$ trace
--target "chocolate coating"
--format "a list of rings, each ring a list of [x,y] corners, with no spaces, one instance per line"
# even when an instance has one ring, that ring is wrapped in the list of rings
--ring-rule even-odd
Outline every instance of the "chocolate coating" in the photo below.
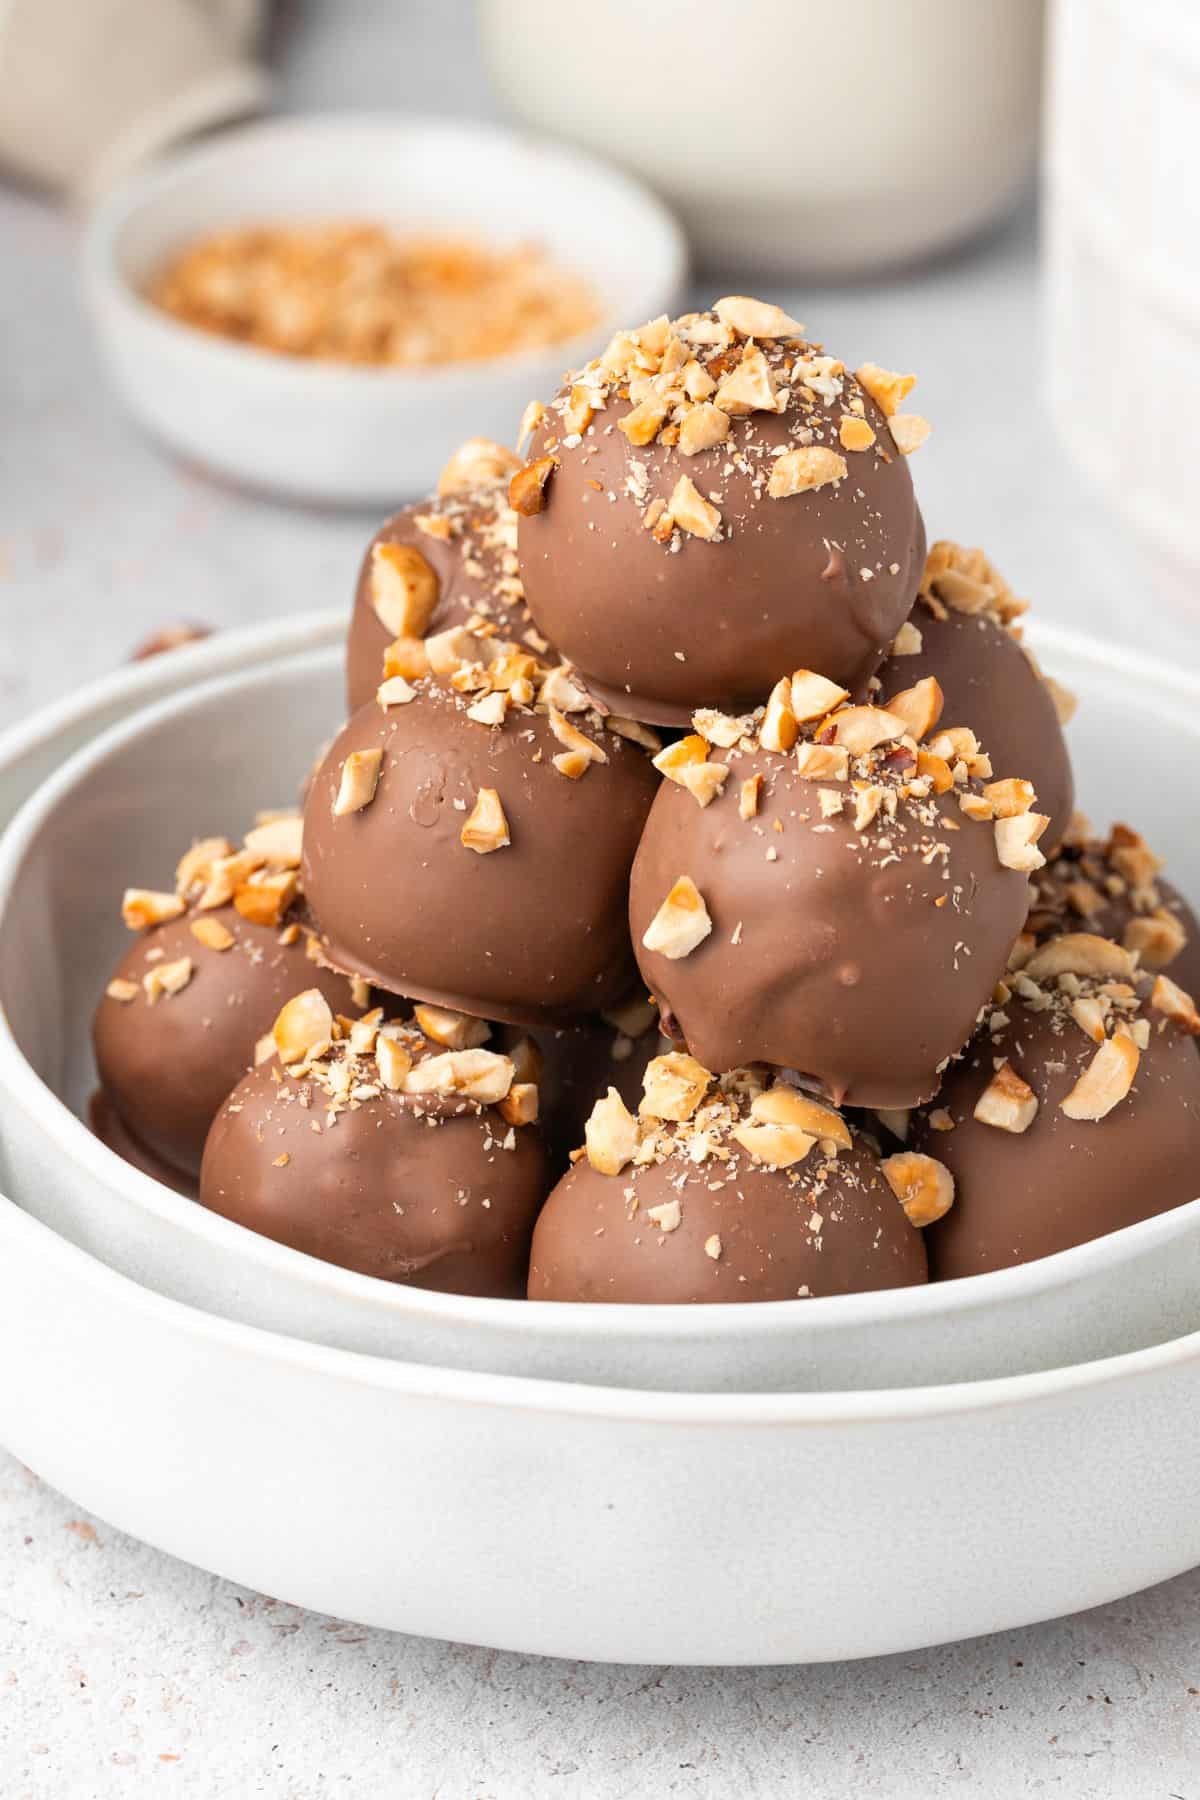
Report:
[[[102,1088],[98,1088],[91,1096],[88,1107],[88,1124],[93,1134],[111,1151],[133,1167],[189,1199],[198,1199],[198,1178],[177,1169],[157,1156],[130,1132]]]
[[[560,775],[551,760],[561,749],[544,714],[517,711],[496,729],[472,721],[454,690],[426,681],[412,702],[384,713],[373,702],[356,714],[333,744],[308,794],[304,823],[305,888],[333,963],[396,993],[451,1006],[478,1016],[530,1024],[558,1024],[620,1002],[636,980],[626,918],[628,871],[658,778],[644,753],[611,733],[603,733],[607,764],[593,764],[578,781]],[[350,752],[376,747],[383,751],[379,783],[370,805],[341,817],[332,814],[342,762]],[[459,835],[482,787],[498,791],[512,842],[483,855],[464,847]]]
[[[326,1124],[321,1095],[301,1099],[309,1083],[292,1078],[274,1060],[247,1074],[217,1114],[205,1149],[199,1199],[207,1208],[279,1243],[356,1272],[435,1291],[518,1298],[523,1290],[531,1229],[545,1190],[544,1150],[536,1127],[523,1127],[510,1134],[494,1109],[459,1103],[454,1111],[390,1092],[341,1112],[333,1125]]]
[[[864,395],[864,415],[877,437],[871,450],[845,453],[847,478],[785,498],[769,498],[765,479],[775,452],[797,448],[796,430],[810,431],[812,443],[842,454],[838,434],[842,403],[801,408],[797,397],[783,416],[760,411],[732,419],[728,440],[689,456],[660,441],[633,448],[617,427],[631,406],[614,391],[574,448],[563,447],[563,422],[553,409],[535,434],[529,457],[555,456],[542,511],[519,521],[518,554],[528,604],[541,629],[578,668],[590,689],[615,710],[653,723],[685,724],[696,707],[715,706],[738,712],[759,703],[782,671],[807,666],[858,692],[881,661],[912,604],[924,563],[925,533],[905,458],[895,450],[882,412]],[[715,501],[722,515],[721,537],[711,542],[677,531],[671,544],[658,542],[642,516],[653,501],[667,502],[682,475]],[[769,356],[786,353],[784,345],[763,345]]]
[[[702,1164],[683,1171],[675,1161],[607,1176],[581,1160],[556,1184],[533,1232],[528,1295],[534,1300],[679,1304],[771,1301],[917,1285],[927,1280],[925,1247],[881,1173],[874,1153],[861,1140],[833,1162],[821,1158],[815,1170],[770,1168],[738,1152],[730,1165]],[[682,1216],[678,1229],[662,1233],[647,1217],[648,1208],[679,1200]],[[704,1248],[714,1235],[721,1240],[716,1258]],[[639,1205],[633,1212],[625,1195],[632,1187]]]
[[[438,600],[426,632],[435,633],[463,624],[476,615],[495,624],[499,637],[523,643],[535,628],[520,591],[515,550],[515,514],[507,507],[504,489],[484,488],[472,493],[433,497],[401,509],[381,526],[369,544],[360,569],[347,641],[347,711],[351,714],[373,699],[383,676],[383,657],[393,637],[376,613],[371,596],[372,557],[377,544],[398,544],[416,548],[429,564],[438,582]],[[438,524],[449,534],[443,537],[421,525]]]
[[[919,653],[890,657],[879,672],[883,695],[891,694],[928,676],[936,677],[945,695],[942,726],[969,725],[990,758],[996,778],[1018,776],[1032,782],[1037,794],[1036,809],[1050,819],[1038,846],[1046,855],[1060,842],[1070,823],[1074,799],[1074,783],[1069,755],[1052,695],[1010,630],[987,615],[949,611],[942,620],[920,603],[911,618],[923,641]]]
[[[1096,1045],[1070,1020],[1064,1025],[1055,1013],[1034,1013],[1014,999],[1005,1005],[1014,1022],[1005,1034],[982,1033],[946,1078],[932,1113],[948,1112],[955,1129],[935,1131],[924,1114],[914,1122],[913,1145],[944,1162],[955,1178],[956,1200],[949,1213],[926,1231],[932,1279],[945,1280],[1016,1265],[1080,1244],[1197,1198],[1200,1188],[1200,1064],[1191,1041],[1173,1028],[1152,1029],[1131,1092],[1101,1121],[1075,1121],[1062,1112],[1059,1104],[1091,1061]],[[1026,1131],[1018,1135],[978,1121],[972,1114],[1000,1056],[1005,1056],[1039,1099],[1038,1112]]]
[[[137,984],[137,997],[127,1003],[103,995],[93,1021],[93,1041],[100,1082],[119,1121],[146,1152],[188,1177],[199,1172],[206,1135],[220,1104],[253,1062],[257,1039],[270,1030],[283,1003],[306,988],[318,986],[336,1012],[356,1013],[346,978],[316,966],[306,952],[305,940],[282,946],[279,928],[251,923],[229,906],[205,913],[232,933],[235,945],[220,953],[197,940],[186,915],[144,932],[128,947],[113,976]],[[193,977],[181,991],[148,1004],[141,980],[153,967],[187,956],[193,963]]]
[[[1194,998],[1200,997],[1200,921],[1189,903],[1176,887],[1156,870],[1148,880],[1131,881],[1120,855],[1122,846],[1111,838],[1068,842],[1034,879],[1035,894],[1027,926],[1040,940],[1063,931],[1091,931],[1138,948],[1143,969],[1161,969]],[[1134,920],[1148,921],[1163,915],[1180,928],[1185,940],[1171,955],[1172,937],[1165,936],[1160,946],[1153,938],[1128,933]]]
[[[925,803],[948,828],[929,828],[902,805],[896,818],[860,837],[848,812],[823,820],[818,807],[818,783],[799,777],[794,759],[755,750],[737,757],[722,791],[703,809],[684,788],[666,781],[657,796],[634,864],[629,913],[640,969],[665,1014],[672,1014],[693,1055],[712,1071],[763,1060],[816,1079],[839,1104],[903,1108],[937,1089],[939,1065],[968,1040],[1026,916],[1027,877],[999,864],[992,827],[962,816],[953,792]],[[691,953],[676,960],[644,947],[643,936],[674,882],[688,874],[705,900],[713,930]],[[757,773],[763,783],[757,818],[739,819],[739,786]],[[945,849],[924,860],[934,843]]]

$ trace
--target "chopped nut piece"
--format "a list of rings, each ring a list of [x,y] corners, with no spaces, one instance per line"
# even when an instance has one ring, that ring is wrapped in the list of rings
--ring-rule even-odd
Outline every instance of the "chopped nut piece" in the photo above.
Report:
[[[762,775],[755,775],[742,780],[739,793],[739,815],[742,820],[747,821],[755,817],[758,811],[762,786]]]
[[[1128,951],[1113,941],[1093,933],[1062,933],[1035,950],[1024,965],[1024,972],[1032,981],[1042,981],[1066,974],[1103,979],[1131,980],[1135,973],[1135,965]]]
[[[995,816],[993,805],[984,795],[968,791],[961,791],[958,797],[959,809],[968,817],[980,822],[991,821]]]
[[[679,960],[691,953],[712,932],[712,922],[703,898],[691,878],[685,875],[676,881],[642,937],[643,946],[653,952],[659,952],[670,960]]]
[[[646,1218],[666,1235],[678,1229],[682,1221],[682,1207],[679,1199],[672,1199],[646,1209]]]
[[[404,1092],[412,1094],[432,1093],[444,1097],[459,1095],[482,1104],[497,1104],[509,1093],[513,1079],[513,1063],[505,1056],[479,1047],[443,1053],[416,1063],[405,1079]]]
[[[499,486],[520,469],[520,460],[511,450],[489,439],[473,436],[454,452],[442,470],[438,483],[438,494],[443,497],[459,493],[469,493],[478,488]]]
[[[876,442],[876,435],[873,429],[865,419],[854,414],[847,414],[842,417],[839,427],[839,439],[844,449],[853,452],[864,452]]]
[[[804,336],[804,326],[784,312],[778,306],[745,296],[726,296],[716,301],[713,310],[722,323],[743,336],[770,339]]]
[[[579,384],[571,386],[566,407],[562,415],[564,431],[569,435],[581,435],[586,431],[594,416],[596,395],[586,386]]]
[[[403,676],[391,676],[380,684],[376,691],[376,701],[384,712],[396,706],[409,704],[416,696],[416,691]]]
[[[299,891],[296,870],[282,870],[273,872],[257,871],[244,883],[238,885],[234,894],[233,904],[240,915],[254,923],[270,926],[279,926]]]
[[[885,709],[891,714],[902,719],[908,734],[918,741],[934,729],[940,720],[944,705],[943,690],[935,677],[929,676],[888,699]]]
[[[690,1119],[703,1098],[712,1079],[711,1074],[696,1059],[685,1053],[670,1052],[652,1059],[648,1064],[643,1079],[643,1097],[639,1109],[642,1114],[660,1119],[682,1121]]]
[[[185,910],[185,902],[178,894],[159,891],[129,888],[125,891],[122,902],[122,916],[124,924],[132,931],[141,931],[179,917]]]
[[[509,503],[513,510],[524,517],[531,517],[541,512],[546,504],[546,487],[557,464],[553,457],[545,456],[525,465],[513,475],[509,485]]]
[[[539,1111],[539,1089],[535,1083],[514,1081],[507,1094],[499,1103],[499,1111],[507,1123],[518,1127],[536,1123]]]
[[[945,1215],[954,1203],[955,1187],[951,1172],[938,1160],[918,1152],[902,1151],[882,1160],[881,1169],[910,1222],[919,1228],[930,1225]]]
[[[350,752],[342,763],[339,788],[333,807],[333,816],[345,816],[363,809],[373,801],[380,777],[383,751],[379,748]]]
[[[1155,978],[1150,998],[1151,1007],[1162,1014],[1190,1035],[1200,1035],[1200,1014],[1191,995],[1165,975],[1160,974]]]
[[[662,747],[661,737],[651,728],[638,721],[615,714],[609,714],[604,722],[608,730],[638,745],[649,752],[657,753]]]
[[[778,403],[776,385],[770,365],[758,345],[751,343],[743,351],[740,362],[720,381],[715,394],[715,403],[726,415],[743,416],[756,411],[776,412]]]
[[[1023,1134],[1033,1122],[1039,1104],[1036,1094],[1005,1059],[979,1098],[974,1109],[974,1117],[982,1123],[1015,1134]]]
[[[1072,1018],[1092,1041],[1098,1044],[1105,1040],[1108,1010],[1107,1001],[1096,996],[1081,996],[1074,999],[1070,1009]]]
[[[902,1143],[907,1141],[909,1129],[911,1108],[878,1108],[874,1109],[876,1117],[885,1128]]]
[[[503,725],[509,706],[509,697],[507,691],[497,690],[487,694],[467,709],[467,717],[474,721],[490,728]]]
[[[805,1159],[817,1141],[815,1137],[794,1125],[770,1123],[741,1123],[732,1129],[731,1135],[755,1160],[774,1167],[788,1167]]]
[[[722,789],[729,773],[728,765],[712,762],[683,765],[677,778],[679,783],[689,791],[701,807],[707,807]]]
[[[554,735],[567,751],[577,753],[598,764],[607,764],[609,759],[605,751],[593,740],[580,731],[552,704],[548,709],[549,722]]]
[[[804,1095],[783,1083],[776,1083],[772,1088],[755,1096],[750,1107],[750,1115],[756,1122],[797,1127],[825,1146],[830,1144],[835,1150],[852,1148],[852,1139],[849,1127],[838,1112]]]
[[[539,400],[535,399],[528,402],[521,416],[517,440],[518,451],[523,451],[528,440],[547,416],[547,407]]]
[[[900,375],[867,361],[855,371],[857,381],[876,403],[885,416],[890,419],[915,385],[917,378],[913,375]]]
[[[295,996],[286,1003],[277,1016],[272,1033],[275,1048],[282,1062],[289,1065],[320,1053],[332,1043],[334,1032],[334,1018],[328,1003],[319,989],[313,987]]]
[[[681,455],[693,456],[724,441],[730,432],[730,416],[719,407],[708,402],[701,402],[690,407],[680,424],[678,445]]]
[[[949,764],[944,758],[924,749],[918,751],[917,766],[918,776],[930,778],[934,793],[939,794],[947,792],[954,787],[954,776]]]
[[[1144,968],[1160,969],[1170,964],[1187,945],[1187,934],[1181,922],[1168,910],[1161,908],[1151,914],[1135,917],[1126,925],[1122,940],[1124,947],[1137,957]]]
[[[900,626],[893,643],[891,655],[895,657],[920,654],[923,648],[923,637],[918,627],[909,620]]]
[[[213,837],[194,842],[178,863],[175,876],[176,889],[181,894],[186,894],[193,886],[207,884],[212,864],[233,854],[233,846],[227,838]]]
[[[491,1033],[486,1021],[462,1012],[428,1003],[414,1004],[413,1014],[415,1021],[427,1038],[447,1049],[458,1050],[477,1047],[486,1043]]]
[[[383,1019],[383,1007],[377,1007],[359,1018],[348,1021],[338,1019],[342,1026],[352,1054],[365,1056],[373,1053]]]
[[[219,921],[214,918],[203,916],[191,921],[190,930],[193,936],[206,947],[218,952],[224,952],[231,948],[235,941],[234,935]]]
[[[1028,812],[1036,799],[1034,787],[1029,781],[1018,778],[1008,778],[987,783],[982,791],[992,805],[995,815],[1001,818],[1014,817]]]
[[[684,769],[701,765],[707,761],[709,745],[703,737],[696,733],[686,735],[664,748],[652,759],[654,767],[669,780],[682,784]]]
[[[188,986],[194,973],[192,958],[185,956],[168,962],[155,963],[141,979],[148,1004],[154,1005],[162,995],[173,996]]]
[[[807,723],[822,719],[849,698],[848,691],[821,675],[806,669],[795,670],[790,679],[790,708],[798,722]]]
[[[372,550],[369,589],[372,606],[380,622],[393,638],[404,636],[423,636],[435,609],[439,595],[438,579],[432,567],[418,549],[408,545],[384,542],[375,544]]]
[[[425,642],[418,638],[399,638],[392,642],[384,652],[383,672],[385,677],[385,684],[392,679],[415,681],[430,673],[431,666]]]
[[[1060,1104],[1060,1110],[1071,1119],[1091,1122],[1101,1120],[1130,1092],[1141,1056],[1133,1037],[1118,1033],[1099,1046],[1089,1065]]]
[[[878,815],[888,798],[889,790],[880,784],[861,784],[856,782],[854,822],[854,829],[860,833],[866,830]]]
[[[128,1004],[135,1000],[139,991],[137,982],[115,976],[108,984],[105,991],[108,997],[122,1004]]]
[[[464,847],[478,854],[487,854],[511,844],[509,826],[497,790],[490,788],[480,788],[477,793],[474,805],[460,832],[460,841]]]
[[[811,445],[784,452],[774,459],[768,481],[768,495],[772,498],[791,497],[844,479],[849,472],[844,457],[824,446]]]
[[[722,1241],[719,1235],[715,1233],[705,1239],[704,1250],[706,1255],[715,1261],[720,1259],[722,1252]]]
[[[644,447],[653,442],[666,419],[668,408],[665,399],[656,397],[644,400],[635,406],[618,421],[618,428],[634,447]]]
[[[1037,848],[1037,841],[1049,823],[1049,816],[1029,812],[996,820],[994,827],[997,854],[1002,865],[1015,871],[1032,872],[1044,866],[1045,858]]]
[[[902,455],[909,456],[922,446],[929,436],[931,429],[929,422],[919,415],[897,413],[889,418],[888,423],[890,433],[897,448]]]
[[[540,1084],[543,1071],[544,1061],[541,1051],[532,1036],[524,1035],[508,1046],[507,1052],[514,1067],[514,1081],[518,1084]]]
[[[412,1057],[410,1051],[399,1039],[385,1028],[377,1036],[374,1053],[380,1080],[389,1091],[402,1091],[412,1066]]]
[[[701,495],[688,476],[680,476],[668,500],[668,512],[676,525],[691,535],[706,540],[714,539],[720,528],[722,515],[719,510]]]
[[[760,728],[759,739],[761,748],[770,752],[787,753],[796,742],[799,731],[798,721],[792,707],[792,686],[789,678],[785,677],[777,682],[768,699],[765,715]]]
[[[287,869],[300,867],[302,853],[302,818],[300,814],[288,812],[263,821],[245,835],[244,849],[273,867]]]
[[[843,781],[847,779],[849,764],[849,749],[840,745],[819,745],[804,741],[796,746],[796,768],[801,779]]]
[[[902,737],[908,729],[905,719],[889,710],[868,705],[847,707],[833,716],[830,723],[834,731],[836,744],[843,747],[853,755],[864,755],[882,744]]]
[[[638,1124],[628,1110],[615,1087],[610,1086],[605,1096],[596,1102],[585,1126],[585,1145],[588,1162],[597,1172],[606,1175],[618,1175],[633,1158],[638,1144]]]

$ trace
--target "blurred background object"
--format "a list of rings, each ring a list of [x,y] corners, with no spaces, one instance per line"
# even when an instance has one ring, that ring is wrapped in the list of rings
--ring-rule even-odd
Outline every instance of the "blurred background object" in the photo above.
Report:
[[[776,278],[851,277],[919,260],[975,236],[1013,206],[1033,174],[1041,89],[1043,0],[743,0],[718,22],[686,0],[591,0],[587,6],[562,5],[560,0],[480,0],[485,56],[499,93],[512,112],[536,128],[609,157],[652,183],[680,213],[697,259],[724,268],[747,262]]]
[[[1157,580],[1194,610],[1195,572],[1200,559],[1195,520],[1200,444],[1200,12],[1193,0],[1057,0],[1051,36],[1045,230],[1049,331],[1046,366],[1055,422],[1073,456],[1125,519],[1139,531],[1156,562]]]
[[[0,165],[24,179],[80,199],[100,193],[132,166],[182,138],[248,115],[264,106],[271,90],[267,74],[254,60],[267,10],[266,0],[4,0],[0,7]]]

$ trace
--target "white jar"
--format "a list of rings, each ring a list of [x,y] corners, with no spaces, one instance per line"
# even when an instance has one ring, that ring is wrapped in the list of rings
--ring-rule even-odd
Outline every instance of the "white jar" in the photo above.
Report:
[[[700,0],[481,0],[484,50],[502,99],[529,124],[609,156],[649,180],[681,214],[697,256],[709,263],[743,263],[778,277],[857,274],[935,253],[983,227],[1011,203],[1033,172],[1041,82],[1043,0],[746,0],[721,8]]]

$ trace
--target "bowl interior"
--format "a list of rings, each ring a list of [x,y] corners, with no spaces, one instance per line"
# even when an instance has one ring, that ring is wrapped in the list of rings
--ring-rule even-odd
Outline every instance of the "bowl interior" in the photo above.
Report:
[[[128,938],[118,913],[125,885],[169,885],[178,852],[192,836],[242,831],[260,808],[293,803],[318,749],[342,721],[342,655],[339,643],[280,657],[146,710],[67,762],[27,805],[0,845],[0,1077],[9,1093],[0,1128],[10,1194],[66,1234],[151,1286],[235,1318],[342,1347],[463,1367],[623,1385],[704,1390],[895,1386],[1023,1372],[1157,1343],[1200,1325],[1200,1202],[1036,1264],[924,1289],[757,1306],[681,1307],[536,1306],[422,1293],[330,1268],[211,1216],[120,1163],[79,1126],[95,1079],[89,1030],[96,999]],[[1172,875],[1186,891],[1200,892],[1200,847],[1179,829],[1168,784],[1145,784],[1146,767],[1173,767],[1200,733],[1200,710],[1188,679],[1043,632],[1037,646],[1082,699],[1071,737],[1083,776],[1081,800],[1099,822],[1126,815],[1170,855]]]

